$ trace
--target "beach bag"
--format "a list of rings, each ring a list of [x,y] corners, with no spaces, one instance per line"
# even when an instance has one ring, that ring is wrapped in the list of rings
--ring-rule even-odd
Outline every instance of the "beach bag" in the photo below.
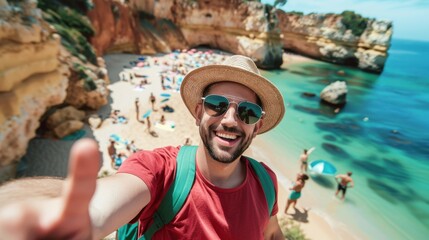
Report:
[[[153,217],[153,222],[138,240],[150,240],[154,234],[165,225],[169,223],[176,215],[180,210],[188,196],[195,180],[195,174],[196,170],[195,161],[197,146],[182,146],[176,159],[177,163],[176,174],[174,181],[170,187]],[[270,176],[262,164],[252,158],[246,157],[257,175],[263,189],[268,206],[268,214],[271,215],[275,200],[275,190],[274,185]],[[117,240],[136,240],[138,235],[138,221],[133,224],[126,224],[119,228],[117,234]]]

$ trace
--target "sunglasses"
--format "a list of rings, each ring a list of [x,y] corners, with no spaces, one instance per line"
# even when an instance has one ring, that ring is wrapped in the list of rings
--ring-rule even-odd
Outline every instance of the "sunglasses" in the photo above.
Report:
[[[254,103],[246,101],[238,102],[234,102],[230,100],[224,96],[218,95],[209,95],[205,97],[202,97],[204,109],[207,114],[213,117],[217,117],[222,115],[226,113],[229,108],[230,104],[233,103],[237,104],[237,116],[243,123],[252,125],[257,123],[261,119],[265,113],[260,106]]]

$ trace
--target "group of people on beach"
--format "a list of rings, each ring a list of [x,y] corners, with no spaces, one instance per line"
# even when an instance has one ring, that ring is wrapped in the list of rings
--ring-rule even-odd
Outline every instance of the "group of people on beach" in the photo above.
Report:
[[[301,196],[301,193],[304,187],[306,182],[310,177],[305,173],[308,171],[308,163],[309,155],[316,149],[313,147],[309,149],[304,149],[302,153],[299,158],[300,166],[300,173],[298,173],[296,178],[291,187],[289,188],[290,192],[285,208],[284,213],[288,214],[288,210],[291,205],[295,206],[298,200]],[[344,200],[347,188],[350,188],[354,186],[354,182],[352,178],[351,179],[352,172],[350,171],[345,174],[339,174],[334,177],[337,182],[337,189],[334,196],[337,196],[341,190],[341,194],[342,192],[341,200]]]
[[[110,139],[109,137],[109,144],[107,148],[107,151],[109,156],[111,160],[111,167],[116,170],[118,169],[127,158],[138,151],[142,149],[138,149],[136,145],[134,140],[129,141],[125,140],[117,140],[111,137]]]

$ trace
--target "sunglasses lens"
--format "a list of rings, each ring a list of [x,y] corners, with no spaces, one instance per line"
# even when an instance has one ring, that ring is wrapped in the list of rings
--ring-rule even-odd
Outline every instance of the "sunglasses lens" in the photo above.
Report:
[[[229,104],[229,103],[228,99],[222,96],[216,95],[209,95],[205,97],[204,102],[204,108],[207,114],[211,116],[219,116],[223,114],[227,111]]]
[[[259,120],[262,116],[262,111],[261,107],[256,104],[249,102],[241,102],[238,106],[238,111],[237,109],[239,119],[247,124],[254,124],[259,121]]]

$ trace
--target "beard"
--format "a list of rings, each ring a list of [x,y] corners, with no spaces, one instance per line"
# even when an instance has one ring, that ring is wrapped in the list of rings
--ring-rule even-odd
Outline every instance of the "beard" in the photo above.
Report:
[[[200,125],[199,131],[202,140],[210,156],[215,160],[219,162],[228,164],[233,162],[241,156],[244,151],[248,148],[252,141],[251,135],[247,136],[242,132],[234,128],[224,128],[224,130],[229,132],[236,133],[240,133],[241,140],[231,154],[229,151],[230,149],[217,146],[215,144],[213,141],[213,137],[215,126],[210,126],[207,128]]]

